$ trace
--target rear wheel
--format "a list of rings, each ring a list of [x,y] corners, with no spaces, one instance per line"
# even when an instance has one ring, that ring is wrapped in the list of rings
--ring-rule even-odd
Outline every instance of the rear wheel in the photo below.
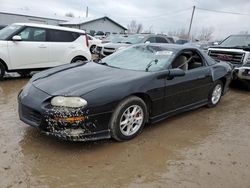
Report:
[[[81,56],[76,56],[78,57],[73,58],[71,62],[71,63],[75,63],[87,61],[87,59],[86,58]]]
[[[90,51],[93,55],[94,54],[94,50],[96,46],[97,45],[93,45],[90,47]]]
[[[4,78],[3,77],[5,76],[5,71],[6,71],[4,66],[1,62],[0,65],[0,80]]]
[[[129,140],[135,137],[140,133],[143,128],[148,117],[146,104],[145,104],[143,100],[135,96],[132,96],[122,101],[117,107],[112,116],[110,124],[111,132],[112,137],[116,140],[119,141],[124,141]]]
[[[217,105],[220,101],[223,91],[223,85],[222,81],[219,80],[215,82],[213,88],[210,93],[209,96],[208,101],[209,99],[209,102],[207,106],[209,107],[213,107]]]

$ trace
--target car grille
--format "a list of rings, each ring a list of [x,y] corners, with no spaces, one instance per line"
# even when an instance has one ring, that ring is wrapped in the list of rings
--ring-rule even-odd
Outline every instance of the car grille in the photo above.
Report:
[[[211,50],[213,51],[209,51],[208,55],[212,57],[212,58],[216,60],[227,61],[232,63],[239,64],[243,63],[244,58],[245,54],[240,52],[233,52],[219,51]]]
[[[40,113],[26,106],[22,105],[21,104],[20,111],[21,115],[23,118],[28,120],[32,122],[38,126],[41,124],[42,117]]]

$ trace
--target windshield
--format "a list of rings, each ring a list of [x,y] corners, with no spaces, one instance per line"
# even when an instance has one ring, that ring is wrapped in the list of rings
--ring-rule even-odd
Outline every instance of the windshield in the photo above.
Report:
[[[141,71],[158,71],[169,65],[175,53],[171,50],[164,47],[145,45],[139,46],[133,46],[117,52],[111,55],[104,58],[103,58],[101,63],[110,66],[118,68],[125,69]]]
[[[145,37],[144,35],[131,35],[125,38],[121,41],[122,43],[133,44],[137,44],[141,42]]]
[[[11,35],[22,27],[23,26],[17,25],[11,25],[9,26],[8,26],[4,28],[1,30],[0,31],[0,40],[5,40]]]
[[[250,45],[250,36],[247,36],[240,35],[236,36],[230,36],[221,43],[220,46],[227,47],[245,46],[249,47]]]

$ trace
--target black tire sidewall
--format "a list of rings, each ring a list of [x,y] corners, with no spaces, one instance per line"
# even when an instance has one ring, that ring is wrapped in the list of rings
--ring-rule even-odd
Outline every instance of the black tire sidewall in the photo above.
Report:
[[[97,46],[93,45],[90,47],[90,50],[91,54],[94,54],[94,48]]]
[[[223,93],[223,82],[219,80],[214,83],[212,88],[209,94],[208,101],[208,105],[206,106],[210,107],[213,107],[217,105],[220,101]],[[215,104],[212,103],[212,95],[215,88],[218,84],[220,84],[222,89],[222,91],[219,101]]]
[[[86,61],[86,58],[82,57],[76,57],[72,59],[71,63],[76,63],[78,61],[82,61],[82,62]]]
[[[132,96],[122,101],[117,107],[112,116],[110,124],[111,134],[111,135],[115,140],[120,141],[124,141],[129,140],[137,136],[142,130],[148,117],[147,107],[144,101],[138,97],[136,97]],[[123,135],[120,129],[120,120],[122,115],[127,108],[133,105],[137,105],[141,107],[143,111],[144,115],[143,121],[140,128],[139,128],[137,132],[130,136]]]
[[[3,64],[1,62],[0,64],[0,79],[2,79],[4,77],[5,73],[5,68]]]

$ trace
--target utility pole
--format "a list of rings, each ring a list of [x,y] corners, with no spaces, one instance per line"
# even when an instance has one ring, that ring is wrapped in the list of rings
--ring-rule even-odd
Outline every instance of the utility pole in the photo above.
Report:
[[[88,18],[88,5],[86,8],[86,18]]]
[[[191,18],[188,32],[188,39],[190,39],[191,30],[192,26],[193,19],[195,10],[195,8],[197,7],[193,6],[193,9]]]

